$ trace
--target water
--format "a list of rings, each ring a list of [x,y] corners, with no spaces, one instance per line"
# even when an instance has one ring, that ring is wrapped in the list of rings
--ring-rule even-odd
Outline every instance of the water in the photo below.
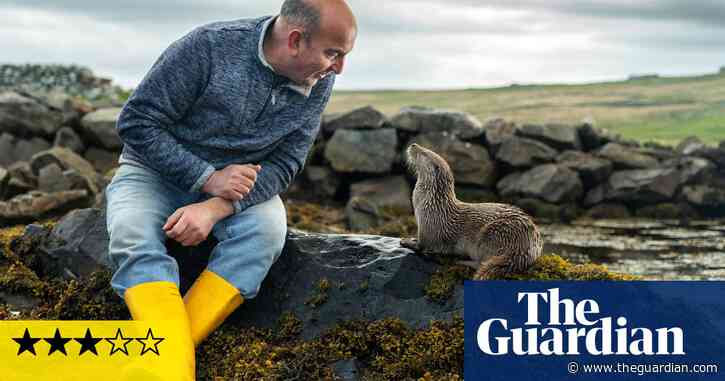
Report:
[[[725,280],[725,221],[693,221],[686,223],[675,221],[643,220],[580,220],[570,224],[546,224],[540,226],[545,240],[544,253],[557,253],[575,263],[592,262],[606,265],[612,271],[639,275],[647,279],[682,280]]]

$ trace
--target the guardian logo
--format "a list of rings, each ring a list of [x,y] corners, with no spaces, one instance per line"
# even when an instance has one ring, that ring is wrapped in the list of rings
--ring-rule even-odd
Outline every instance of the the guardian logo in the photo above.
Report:
[[[582,300],[577,303],[570,299],[560,299],[559,288],[553,288],[543,292],[522,292],[517,294],[517,303],[522,304],[525,300],[527,311],[527,319],[523,327],[510,327],[508,320],[501,318],[494,318],[486,320],[479,325],[477,331],[477,344],[481,351],[488,355],[506,355],[512,353],[516,355],[578,355],[582,353],[605,356],[610,355],[684,355],[684,331],[679,327],[651,329],[638,327],[630,329],[626,317],[601,316],[599,304],[594,300],[588,299]],[[544,306],[548,304],[548,321],[541,323],[539,313],[540,302]],[[563,309],[563,320],[560,313]]]

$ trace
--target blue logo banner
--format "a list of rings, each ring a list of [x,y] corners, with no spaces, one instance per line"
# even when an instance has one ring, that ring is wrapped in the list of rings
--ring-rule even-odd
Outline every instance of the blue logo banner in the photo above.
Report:
[[[685,380],[725,380],[725,307],[725,282],[623,282],[539,281],[535,282],[499,281],[465,281],[465,344],[464,377],[466,381],[489,380]]]

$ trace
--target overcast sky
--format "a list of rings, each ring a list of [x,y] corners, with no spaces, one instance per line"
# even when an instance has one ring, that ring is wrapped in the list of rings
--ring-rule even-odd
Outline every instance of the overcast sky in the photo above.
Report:
[[[725,61],[725,0],[387,0],[348,0],[358,18],[359,32],[356,47],[348,58],[344,74],[338,78],[336,89],[447,88],[487,87],[520,83],[574,83],[623,79],[632,74],[690,75],[715,72]],[[240,0],[125,0],[117,2],[90,0],[0,0],[0,63],[74,63],[83,65],[125,87],[134,87],[162,51],[172,42],[196,26],[215,21],[277,14],[282,1]]]

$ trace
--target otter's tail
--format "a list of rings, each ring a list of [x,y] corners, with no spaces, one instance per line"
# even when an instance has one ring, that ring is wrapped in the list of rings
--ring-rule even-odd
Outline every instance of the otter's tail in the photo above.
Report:
[[[499,279],[514,273],[525,272],[542,253],[543,243],[540,233],[534,223],[528,216],[516,213],[496,222],[489,224],[486,229],[482,242],[487,248],[487,252],[495,254],[481,263],[473,279],[478,280]]]

